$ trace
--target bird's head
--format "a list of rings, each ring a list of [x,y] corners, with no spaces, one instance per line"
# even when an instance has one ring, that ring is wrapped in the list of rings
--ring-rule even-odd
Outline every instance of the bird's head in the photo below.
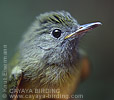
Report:
[[[38,55],[42,55],[40,56],[43,60],[46,59],[46,62],[50,64],[59,64],[63,63],[68,62],[72,63],[74,60],[75,62],[78,57],[78,42],[83,35],[88,31],[102,24],[99,22],[92,23],[83,25],[79,25],[77,21],[67,12],[63,11],[53,12],[42,14],[39,16],[37,18],[35,22],[29,31],[28,34],[25,34],[25,39],[27,46],[28,50],[26,50],[27,52],[30,51],[30,54],[32,55],[33,53],[31,53],[32,51],[35,54],[37,54],[37,52],[39,52]]]

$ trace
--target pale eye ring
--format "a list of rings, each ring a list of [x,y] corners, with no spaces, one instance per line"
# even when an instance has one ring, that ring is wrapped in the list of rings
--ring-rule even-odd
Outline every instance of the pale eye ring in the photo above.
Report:
[[[52,31],[52,35],[56,38],[59,38],[61,35],[61,30],[59,29],[55,29]]]

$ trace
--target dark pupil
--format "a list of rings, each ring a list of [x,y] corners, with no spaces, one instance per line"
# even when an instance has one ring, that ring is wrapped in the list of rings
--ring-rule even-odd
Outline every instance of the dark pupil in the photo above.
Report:
[[[59,29],[55,29],[55,31],[54,29],[52,33],[54,37],[59,38],[61,35],[61,30]]]

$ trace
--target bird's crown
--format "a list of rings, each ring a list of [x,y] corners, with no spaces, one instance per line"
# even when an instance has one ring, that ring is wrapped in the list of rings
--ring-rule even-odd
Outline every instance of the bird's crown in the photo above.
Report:
[[[50,25],[50,23],[55,24],[60,24],[64,25],[69,26],[75,22],[76,24],[77,22],[76,21],[68,12],[64,11],[55,11],[57,12],[52,12],[41,14],[39,14],[41,15],[37,17],[37,18],[41,24],[45,24],[49,23]]]

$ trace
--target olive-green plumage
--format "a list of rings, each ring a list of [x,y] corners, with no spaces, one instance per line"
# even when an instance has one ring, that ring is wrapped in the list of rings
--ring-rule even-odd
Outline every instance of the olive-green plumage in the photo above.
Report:
[[[69,13],[64,11],[59,11],[61,12],[53,12],[42,14],[36,18],[32,25],[24,35],[22,40],[19,45],[17,54],[14,57],[14,58],[9,65],[9,69],[13,68],[12,69],[9,79],[9,90],[14,88],[15,89],[20,89],[24,88],[31,89],[33,90],[37,88],[38,89],[47,88],[51,89],[55,88],[56,89],[60,89],[60,94],[66,94],[70,95],[74,90],[78,82],[80,77],[81,67],[79,62],[80,56],[79,57],[78,43],[81,37],[84,35],[85,31],[82,33],[78,35],[79,34],[76,35],[77,30],[79,30],[80,26],[77,22]],[[30,98],[30,100],[33,100],[37,98],[35,98]],[[25,100],[25,98],[21,99]],[[12,95],[13,93],[9,94]],[[82,32],[82,31],[83,30],[79,31]],[[71,35],[71,36],[68,35],[72,34]]]

